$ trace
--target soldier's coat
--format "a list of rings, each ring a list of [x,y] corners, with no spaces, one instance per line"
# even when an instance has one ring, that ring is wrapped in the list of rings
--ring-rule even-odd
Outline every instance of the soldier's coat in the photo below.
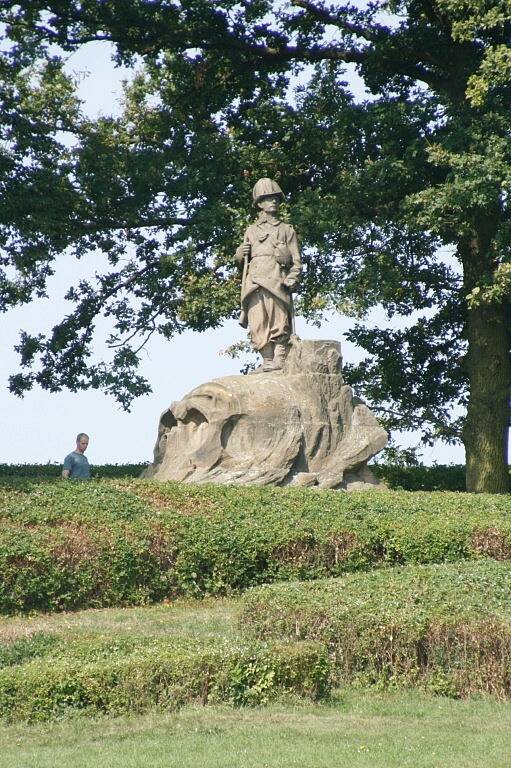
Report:
[[[295,283],[299,280],[301,269],[301,260],[296,233],[292,226],[277,219],[270,218],[263,212],[259,216],[256,222],[248,227],[245,233],[243,244],[236,250],[236,259],[241,262],[245,261],[242,286],[240,324],[246,328],[248,324],[248,310],[253,321],[251,325],[257,325],[257,339],[252,335],[252,340],[256,349],[262,348],[264,344],[289,335],[291,323],[292,302],[290,291],[282,282],[288,277]],[[283,266],[276,260],[276,249],[286,245],[290,262],[289,266]],[[251,246],[250,260],[245,259],[242,246],[247,244]],[[271,301],[278,303],[276,307],[270,308]],[[257,291],[262,299],[257,302]],[[258,316],[258,303],[260,311]]]

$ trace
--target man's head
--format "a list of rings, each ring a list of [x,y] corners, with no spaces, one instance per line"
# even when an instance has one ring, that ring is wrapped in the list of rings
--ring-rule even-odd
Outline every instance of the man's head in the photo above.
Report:
[[[89,436],[85,433],[79,433],[76,438],[76,452],[83,454],[88,446],[89,440]]]

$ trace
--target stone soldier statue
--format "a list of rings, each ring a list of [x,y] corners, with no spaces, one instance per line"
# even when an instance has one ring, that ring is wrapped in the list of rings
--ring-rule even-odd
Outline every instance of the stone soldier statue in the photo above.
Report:
[[[301,261],[296,234],[292,226],[279,220],[280,203],[284,196],[278,184],[269,178],[259,179],[253,189],[253,202],[260,210],[257,221],[246,229],[242,245],[236,250],[235,259],[244,265],[241,298],[240,324],[249,330],[254,349],[260,353],[263,359],[262,365],[256,370],[265,372],[281,369],[287,354],[289,339],[293,330],[293,305],[291,293],[296,289],[301,271]]]

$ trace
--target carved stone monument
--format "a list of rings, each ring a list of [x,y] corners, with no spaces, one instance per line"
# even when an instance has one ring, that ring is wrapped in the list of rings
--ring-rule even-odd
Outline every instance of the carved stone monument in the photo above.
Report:
[[[263,362],[253,375],[236,375],[214,380],[199,386],[164,412],[160,420],[153,462],[143,474],[149,478],[197,483],[310,486],[321,488],[360,489],[380,486],[367,466],[368,460],[386,446],[388,437],[367,406],[343,383],[340,344],[335,341],[301,341],[295,336],[292,295],[301,274],[301,261],[295,230],[278,217],[283,194],[277,183],[267,178],[258,180],[253,191],[254,202],[260,211],[256,222],[247,229],[235,257],[243,266],[240,324],[249,328],[254,349],[260,352]]]
[[[367,406],[354,396],[351,388],[342,382],[340,344],[334,341],[293,341],[282,370],[251,376],[236,375],[214,380],[198,387],[161,415],[153,462],[144,475],[159,480],[177,480],[189,483],[217,483],[221,484],[315,486],[322,488],[354,489],[376,487],[378,483],[367,466],[367,461],[387,444],[387,435]]]

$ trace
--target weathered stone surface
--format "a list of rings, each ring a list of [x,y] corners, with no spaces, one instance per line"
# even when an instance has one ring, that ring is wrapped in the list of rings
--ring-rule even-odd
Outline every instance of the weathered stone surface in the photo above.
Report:
[[[294,339],[283,370],[246,376],[237,375],[211,381],[196,388],[177,403],[173,403],[161,416],[153,463],[144,475],[159,480],[178,480],[189,483],[202,483],[310,486],[322,488],[361,488],[378,487],[378,483],[365,464],[387,444],[387,434],[364,403],[354,396],[350,387],[342,383],[340,343],[333,341],[302,341]]]

